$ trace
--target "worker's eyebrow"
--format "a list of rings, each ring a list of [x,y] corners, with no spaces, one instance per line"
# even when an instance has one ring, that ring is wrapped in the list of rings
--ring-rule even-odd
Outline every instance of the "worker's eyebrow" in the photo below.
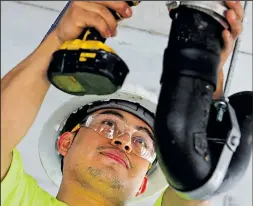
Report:
[[[145,127],[141,126],[136,126],[136,128],[138,131],[142,131],[148,134],[152,140],[154,140],[154,136],[150,131],[150,130]]]
[[[104,111],[98,114],[105,114],[112,115],[116,116],[125,121],[125,120],[124,116],[120,113],[116,111],[112,110],[108,110]]]
[[[112,115],[116,116],[125,121],[125,117],[120,113],[114,110],[108,110],[104,111],[98,114],[105,114]],[[149,135],[152,140],[154,140],[154,136],[150,131],[149,129],[143,126],[138,126],[134,127],[139,131],[143,131],[144,132],[148,135]]]

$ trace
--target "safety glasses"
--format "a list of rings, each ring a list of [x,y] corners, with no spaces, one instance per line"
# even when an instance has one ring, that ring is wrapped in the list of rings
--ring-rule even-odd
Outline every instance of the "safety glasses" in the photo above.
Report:
[[[130,125],[126,124],[126,122],[120,118],[114,115],[108,114],[96,114],[88,117],[84,123],[78,125],[71,131],[73,132],[82,127],[90,128],[99,134],[99,135],[108,139],[115,140],[119,142],[124,141],[129,141],[128,146],[131,151],[138,156],[148,161],[152,164],[156,157],[154,143],[147,131],[141,127],[134,127]]]

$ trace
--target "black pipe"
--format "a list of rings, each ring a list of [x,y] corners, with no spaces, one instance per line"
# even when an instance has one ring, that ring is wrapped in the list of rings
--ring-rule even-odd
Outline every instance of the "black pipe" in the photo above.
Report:
[[[216,88],[218,68],[220,61],[220,53],[223,46],[222,34],[223,28],[217,21],[210,16],[202,12],[181,6],[180,8],[172,11],[171,16],[173,20],[168,45],[164,53],[163,72],[161,80],[161,88],[155,123],[155,129],[158,157],[160,164],[169,184],[174,188],[181,191],[187,191],[196,189],[208,180],[213,171],[212,155],[209,149],[206,132],[212,100],[212,95]]]

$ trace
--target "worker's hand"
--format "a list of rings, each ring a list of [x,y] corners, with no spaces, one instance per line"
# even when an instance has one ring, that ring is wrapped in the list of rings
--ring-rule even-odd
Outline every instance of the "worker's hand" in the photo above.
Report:
[[[224,30],[222,36],[223,34],[223,39],[225,44],[221,56],[221,64],[225,64],[231,53],[232,53],[234,44],[239,35],[241,34],[243,30],[243,26],[242,22],[244,15],[244,10],[242,5],[240,1],[226,1],[227,6],[230,8],[227,12],[226,15],[227,20],[229,23],[231,28],[231,32],[228,30]]]
[[[131,9],[125,1],[72,1],[69,7],[64,15],[61,19],[54,32],[61,43],[62,43],[68,40],[72,40],[78,37],[81,33],[85,27],[95,27],[100,33],[105,38],[117,35],[116,34],[117,22],[111,13],[108,8],[112,9],[119,13],[122,17],[127,18],[131,17],[132,13]]]
[[[240,1],[226,1],[226,3],[230,9],[227,11],[226,16],[231,28],[231,31],[227,30],[224,30],[222,34],[224,42],[224,49],[222,50],[220,64],[218,74],[218,78],[217,87],[215,92],[213,95],[213,99],[219,99],[222,95],[223,91],[224,77],[224,73],[223,68],[226,62],[231,54],[232,53],[234,44],[239,35],[242,33],[243,29],[242,20],[244,16],[244,10]]]

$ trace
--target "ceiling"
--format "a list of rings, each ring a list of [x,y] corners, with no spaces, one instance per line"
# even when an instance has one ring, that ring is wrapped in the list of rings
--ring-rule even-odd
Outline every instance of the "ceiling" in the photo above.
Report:
[[[163,52],[166,46],[171,22],[168,16],[167,10],[164,5],[165,1],[152,2],[142,2],[135,10],[133,18],[122,22],[119,29],[117,37],[107,40],[107,44],[113,47],[126,62],[130,68],[131,72],[126,81],[129,83],[139,84],[158,95],[160,87],[159,82],[161,73]],[[1,78],[14,66],[36,48],[51,25],[58,15],[60,10],[64,7],[65,1],[39,1],[5,2],[1,1]],[[39,113],[32,127],[24,139],[18,147],[24,162],[26,172],[30,174],[38,180],[38,184],[53,195],[57,194],[57,189],[49,179],[41,166],[37,148],[40,132],[44,124],[53,112],[65,102],[70,99],[70,96],[58,91],[52,86],[47,95]],[[245,90],[252,90],[252,1],[250,3],[248,14],[239,55],[236,64],[236,68],[233,77],[230,94]],[[248,169],[243,179],[228,193],[213,199],[213,205],[222,206],[236,205],[241,206],[248,206],[252,205],[252,164],[251,162]],[[156,198],[151,199],[139,205],[151,206]],[[229,63],[228,61],[225,67],[225,73],[227,74]]]
[[[134,15],[129,19],[124,20],[119,24],[122,26],[129,27],[133,29],[144,31],[154,34],[161,34],[166,36],[170,33],[171,20],[169,17],[167,8],[165,5],[166,1],[143,1],[136,7],[134,7]],[[248,1],[247,12],[246,10],[247,15],[245,19],[246,23],[244,35],[247,40],[242,42],[241,50],[248,53],[252,53],[252,39],[250,35],[252,34],[252,1]],[[22,1],[20,2],[41,7],[45,9],[50,9],[53,11],[60,12],[67,2],[68,1]]]

